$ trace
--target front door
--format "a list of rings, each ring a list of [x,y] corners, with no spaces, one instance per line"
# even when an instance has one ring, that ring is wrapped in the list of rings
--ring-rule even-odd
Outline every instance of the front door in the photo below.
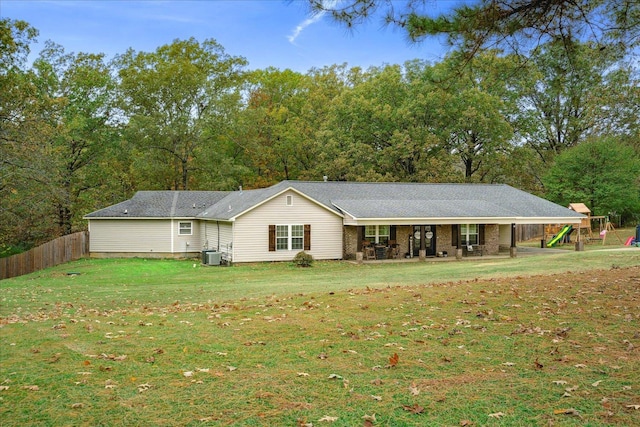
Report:
[[[436,256],[436,225],[431,225],[417,226],[417,225],[413,227],[413,255],[417,257],[420,249],[426,249],[426,256]]]

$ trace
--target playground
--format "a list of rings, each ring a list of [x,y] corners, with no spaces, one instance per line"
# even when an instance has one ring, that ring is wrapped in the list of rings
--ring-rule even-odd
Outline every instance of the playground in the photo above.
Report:
[[[617,229],[607,216],[592,216],[590,210],[582,203],[570,204],[569,208],[587,216],[585,217],[579,225],[563,224],[548,224],[545,226],[542,246],[549,248],[557,248],[569,245],[575,246],[576,250],[584,250],[585,247],[618,246],[633,246],[640,247],[640,224],[636,227],[623,228]]]

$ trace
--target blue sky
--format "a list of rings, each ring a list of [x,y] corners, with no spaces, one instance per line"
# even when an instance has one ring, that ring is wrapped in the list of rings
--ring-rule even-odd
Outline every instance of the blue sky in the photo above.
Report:
[[[365,68],[387,64],[401,64],[408,60],[417,58],[434,62],[441,60],[448,49],[442,41],[432,40],[418,45],[409,43],[402,32],[382,25],[380,19],[374,19],[350,32],[324,16],[311,19],[306,10],[304,1],[264,0],[216,0],[184,1],[71,0],[0,0],[0,17],[24,20],[39,30],[38,45],[33,47],[33,56],[40,51],[42,42],[49,39],[63,46],[67,52],[104,53],[110,58],[131,48],[137,51],[151,51],[176,39],[186,39],[193,37],[199,41],[212,38],[222,45],[228,54],[245,57],[249,62],[249,69],[261,69],[271,66],[281,69],[289,68],[303,73],[312,68],[344,63]],[[449,7],[460,2],[452,0],[432,0],[433,8]]]

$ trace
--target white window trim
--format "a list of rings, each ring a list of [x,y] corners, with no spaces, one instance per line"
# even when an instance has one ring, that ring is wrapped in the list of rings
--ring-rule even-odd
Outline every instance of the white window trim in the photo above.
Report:
[[[275,240],[276,251],[289,251],[296,250],[300,251],[304,249],[304,224],[276,224],[276,242]],[[278,237],[278,227],[286,227],[287,233],[287,248],[278,248],[278,239],[284,239],[284,237]],[[301,239],[302,244],[300,248],[293,248],[293,239],[295,238]],[[301,235],[293,237],[293,227],[296,226],[301,227]]]
[[[380,241],[380,237],[386,237],[388,242],[391,238],[391,227],[387,225],[379,226],[381,225],[372,225],[368,226],[365,226],[365,239],[373,238],[374,242],[372,243],[378,244]],[[375,235],[367,235],[366,232],[366,227],[375,227]],[[380,227],[388,227],[388,234],[383,234],[385,235],[380,234]]]
[[[479,225],[477,224],[462,224],[461,227],[461,237],[465,245],[475,245],[479,244]],[[476,239],[476,243],[471,243],[469,240],[469,236],[476,236],[475,241]],[[471,225],[475,225],[475,232],[473,233],[469,233],[469,229]]]
[[[287,195],[286,198],[286,206],[293,206],[293,195]]]
[[[191,221],[179,221],[178,224],[178,235],[183,236],[189,236],[193,235],[193,222]],[[189,232],[187,233],[183,233],[182,224],[189,224]]]

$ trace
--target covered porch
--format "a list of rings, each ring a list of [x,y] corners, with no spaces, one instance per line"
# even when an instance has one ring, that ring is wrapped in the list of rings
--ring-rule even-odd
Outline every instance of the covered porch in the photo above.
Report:
[[[516,256],[515,224],[480,223],[466,224],[453,223],[445,224],[379,224],[344,225],[344,259],[361,261],[408,260],[443,259],[462,259],[467,257],[508,255]]]

